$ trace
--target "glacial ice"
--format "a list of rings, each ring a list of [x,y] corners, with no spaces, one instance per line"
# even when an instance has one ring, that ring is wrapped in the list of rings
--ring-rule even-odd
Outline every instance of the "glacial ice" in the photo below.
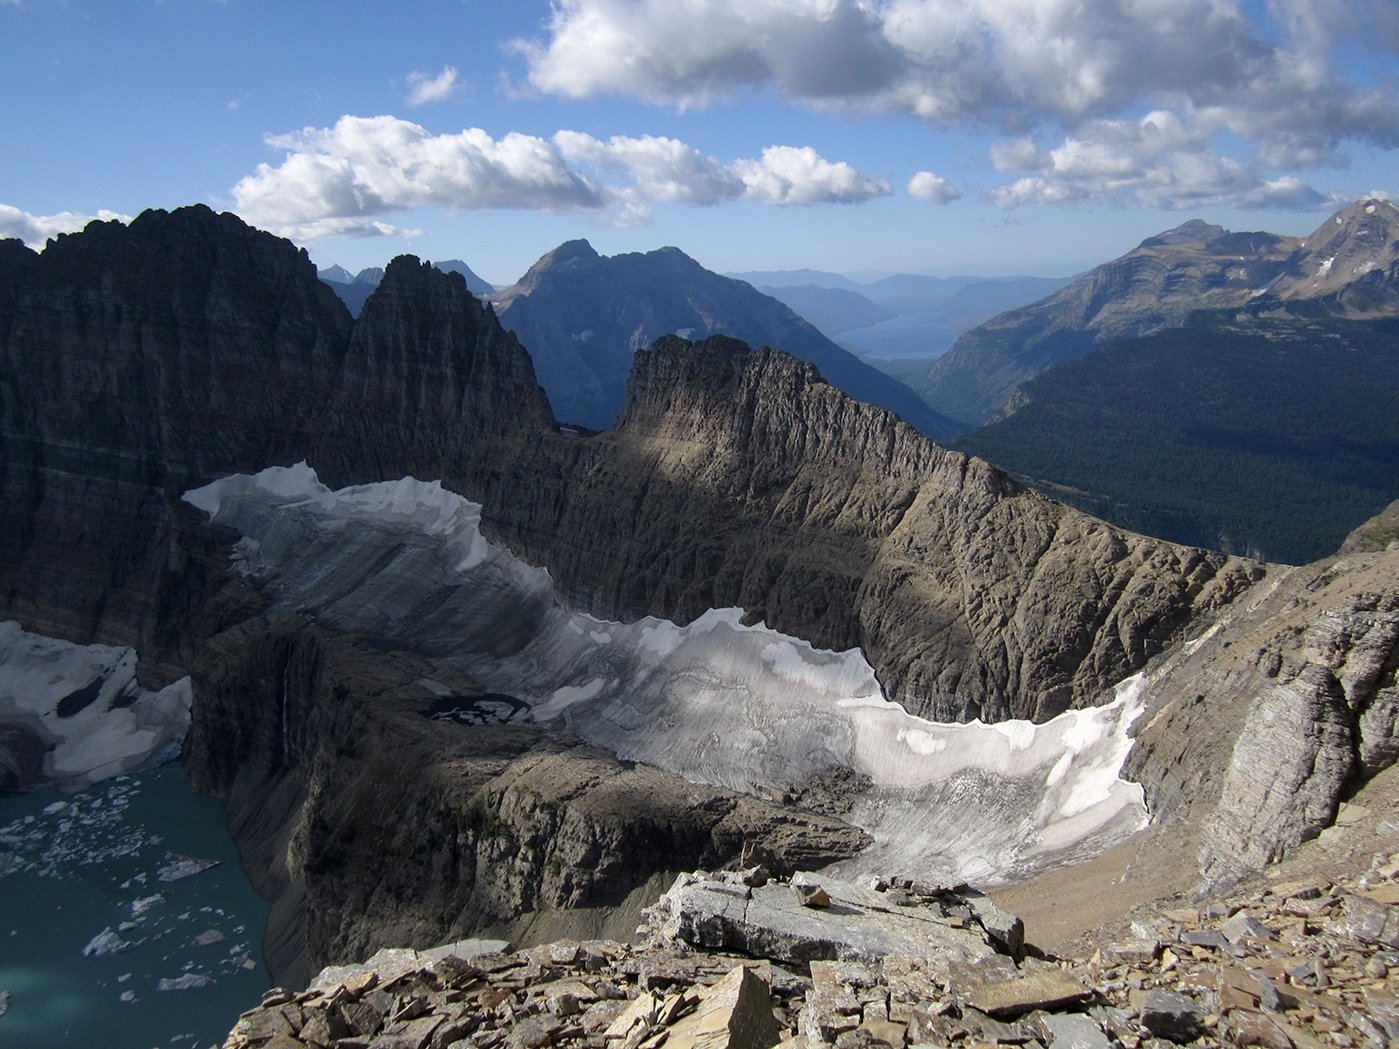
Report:
[[[0,734],[30,742],[14,751],[0,750],[0,781],[23,790],[47,782],[71,791],[126,772],[152,767],[176,756],[189,726],[191,695],[187,677],[153,693],[136,683],[137,658],[132,648],[76,644],[28,632],[14,622],[0,622]]]
[[[887,701],[872,668],[858,650],[831,652],[757,624],[745,624],[743,609],[713,609],[686,625],[650,617],[628,623],[608,622],[563,608],[546,570],[527,565],[480,535],[480,507],[440,486],[410,479],[329,491],[305,463],[221,480],[185,495],[190,503],[244,534],[233,555],[239,568],[261,582],[278,611],[298,612],[328,626],[420,649],[467,675],[487,691],[513,696],[529,704],[534,719],[607,748],[624,759],[645,761],[698,781],[774,798],[839,769],[853,770],[862,782],[848,817],[876,839],[867,853],[842,865],[846,876],[874,871],[942,879],[1008,880],[1100,850],[1146,824],[1141,789],[1117,776],[1130,746],[1127,730],[1139,711],[1140,678],[1124,682],[1104,706],[1068,712],[1042,725],[1020,722],[957,725],[928,722]],[[424,678],[424,702],[441,698],[446,687]]]

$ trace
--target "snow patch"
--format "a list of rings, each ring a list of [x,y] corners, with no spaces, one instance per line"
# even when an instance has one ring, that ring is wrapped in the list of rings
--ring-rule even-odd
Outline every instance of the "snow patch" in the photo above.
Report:
[[[177,756],[189,726],[191,698],[189,678],[183,678],[155,692],[141,687],[136,680],[137,656],[130,647],[79,645],[25,631],[13,621],[0,623],[0,727],[18,739],[32,741],[36,767],[19,769],[22,788],[50,782],[66,790],[80,789],[112,776],[148,768]]]
[[[310,611],[327,628],[354,631],[443,654],[435,658],[492,691],[527,703],[534,719],[607,748],[622,758],[648,762],[699,782],[762,795],[849,768],[865,783],[848,818],[874,835],[874,849],[844,866],[848,874],[880,869],[918,876],[1005,880],[1108,845],[1146,824],[1141,789],[1117,777],[1131,743],[1126,731],[1139,712],[1140,678],[1123,683],[1105,706],[1067,712],[1049,722],[948,725],[917,718],[887,698],[860,650],[830,651],[745,620],[743,608],[711,609],[686,626],[649,616],[630,623],[609,622],[562,608],[546,571],[524,564],[480,536],[480,507],[431,484],[410,479],[331,492],[302,464],[274,474],[226,478],[186,497],[258,544],[261,578],[281,609]],[[449,690],[427,677],[419,682],[439,697]]]

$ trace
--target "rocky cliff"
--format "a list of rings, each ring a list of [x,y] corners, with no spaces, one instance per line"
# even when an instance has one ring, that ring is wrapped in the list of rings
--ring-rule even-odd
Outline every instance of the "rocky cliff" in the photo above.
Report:
[[[1294,570],[1273,570],[1269,583],[1253,592],[1200,637],[1174,652],[1152,672],[1146,694],[1148,704],[1126,772],[1143,786],[1158,824],[1193,824],[1201,829],[1199,868],[1206,883],[1227,883],[1285,856],[1332,824],[1343,801],[1399,758],[1399,685],[1399,546],[1355,543],[1355,550]],[[1372,535],[1383,527],[1379,521],[1358,531]]]
[[[518,474],[486,503],[484,526],[525,559],[548,566],[572,602],[607,619],[652,614],[689,620],[711,607],[742,606],[752,618],[826,648],[862,647],[888,694],[916,712],[940,720],[1048,718],[1070,707],[1099,702],[1112,686],[1180,637],[1190,624],[1231,601],[1263,572],[1259,565],[1127,534],[1027,490],[984,462],[939,448],[885,411],[853,401],[826,383],[808,363],[717,337],[697,344],[671,337],[638,354],[625,411],[614,429],[589,440],[543,443],[517,464]]]
[[[198,788],[227,798],[231,823],[260,889],[274,901],[265,949],[275,978],[298,986],[318,968],[401,942],[427,943],[493,930],[531,941],[545,931],[608,936],[628,931],[638,912],[629,899],[691,865],[732,863],[747,849],[788,870],[852,855],[868,837],[834,819],[796,812],[729,792],[693,785],[649,766],[626,764],[575,741],[550,739],[531,725],[464,725],[429,717],[435,697],[419,684],[427,674],[470,688],[432,660],[353,637],[335,637],[299,622],[253,618],[208,640],[194,677],[195,709],[186,758]]]
[[[190,638],[224,557],[196,515],[178,502],[181,492],[218,476],[311,457],[340,483],[416,473],[471,487],[521,432],[553,429],[552,417],[524,351],[466,291],[461,277],[429,269],[408,256],[395,263],[363,319],[355,325],[302,250],[198,205],[171,212],[147,211],[130,223],[93,223],[81,234],[60,236],[40,255],[11,240],[0,249],[0,561],[4,574],[0,613],[70,640],[136,644],[149,672],[174,674],[191,657]]]

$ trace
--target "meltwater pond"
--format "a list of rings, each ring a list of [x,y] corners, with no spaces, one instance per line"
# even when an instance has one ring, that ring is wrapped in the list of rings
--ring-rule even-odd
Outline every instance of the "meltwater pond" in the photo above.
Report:
[[[0,1046],[42,1046],[48,1049],[195,1049],[221,1044],[240,1012],[256,1004],[270,982],[260,954],[268,908],[243,875],[220,803],[194,794],[184,770],[172,763],[153,770],[105,781],[77,795],[46,791],[0,798],[0,993],[8,994],[8,1008],[0,1017]]]

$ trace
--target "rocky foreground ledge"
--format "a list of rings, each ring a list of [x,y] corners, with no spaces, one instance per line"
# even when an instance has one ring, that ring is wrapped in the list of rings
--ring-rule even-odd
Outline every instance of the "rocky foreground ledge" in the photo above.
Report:
[[[880,880],[864,888],[805,874],[770,882],[762,870],[683,875],[649,913],[635,943],[562,941],[514,953],[501,941],[465,941],[428,951],[384,950],[363,965],[327,968],[306,991],[274,990],[239,1020],[223,1049],[534,1049],[557,1046],[597,1049],[757,1049],[833,1045],[840,1049],[1011,1045],[1045,1049],[1163,1049],[1172,1045],[1384,1048],[1399,1036],[1399,860],[1380,854],[1367,874],[1337,883],[1291,882],[1206,907],[1165,911],[1154,922],[1133,924],[1131,938],[1099,947],[1089,959],[1051,959],[1024,943],[1021,922],[966,886],[951,889]]]

